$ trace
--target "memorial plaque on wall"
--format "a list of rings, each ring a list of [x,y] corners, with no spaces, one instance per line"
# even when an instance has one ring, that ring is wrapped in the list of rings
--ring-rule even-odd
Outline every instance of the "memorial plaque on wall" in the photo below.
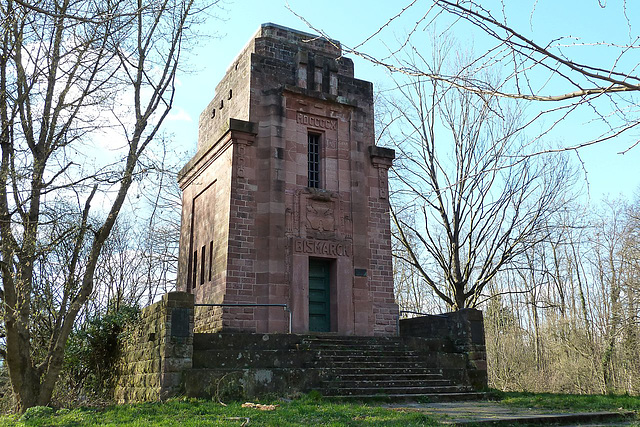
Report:
[[[176,337],[189,337],[189,310],[185,308],[173,308],[171,316],[171,336]]]

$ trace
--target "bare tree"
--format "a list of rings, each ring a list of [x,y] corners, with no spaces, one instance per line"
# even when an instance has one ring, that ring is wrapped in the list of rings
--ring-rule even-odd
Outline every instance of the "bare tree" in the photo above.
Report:
[[[637,376],[638,368],[639,333],[637,241],[637,206],[621,199],[592,206],[573,205],[560,213],[562,225],[551,237],[523,255],[532,261],[498,274],[489,286],[491,295],[501,295],[509,298],[508,307],[519,315],[521,328],[513,330],[496,323],[500,318],[494,309],[498,300],[487,302],[485,314],[487,329],[488,356],[493,364],[489,366],[496,386],[511,390],[586,393],[603,393],[607,392],[637,394],[640,387]],[[532,359],[533,355],[537,357],[538,365]]]
[[[447,306],[433,291],[429,286],[426,286],[422,277],[414,266],[404,261],[408,257],[408,252],[405,245],[397,238],[399,235],[398,230],[393,230],[392,235],[393,239],[392,244],[392,249],[394,256],[394,293],[396,300],[402,311],[407,312],[402,314],[408,317],[412,317],[421,313],[440,313],[446,310]],[[408,230],[405,230],[404,237],[409,240],[412,248],[415,247],[415,240],[410,234]]]
[[[593,255],[591,265],[594,282],[595,294],[598,299],[596,311],[599,320],[597,324],[602,350],[599,354],[601,366],[600,375],[602,392],[612,392],[622,382],[620,366],[617,366],[622,358],[623,346],[630,344],[636,353],[638,343],[634,341],[633,333],[638,329],[638,310],[635,299],[638,281],[637,259],[632,248],[637,230],[637,224],[633,217],[634,209],[622,200],[605,201],[603,211],[594,224],[594,235],[591,241]]]
[[[511,25],[515,18],[522,18],[522,3],[511,5],[504,1],[450,0],[409,0],[398,5],[398,12],[354,46],[342,45],[343,51],[363,58],[392,72],[437,81],[475,94],[523,100],[535,104],[528,118],[520,125],[527,126],[535,123],[542,129],[530,135],[534,139],[547,134],[569,117],[583,112],[588,119],[582,120],[601,125],[586,140],[576,141],[572,139],[560,140],[556,146],[535,152],[523,151],[522,156],[546,152],[572,150],[612,139],[624,134],[631,138],[624,152],[635,147],[640,141],[631,131],[640,124],[640,112],[633,97],[640,89],[639,61],[636,54],[640,46],[640,39],[634,35],[631,8],[636,5],[629,2],[584,2],[580,7],[602,9],[618,8],[616,25],[628,27],[628,39],[620,40],[579,39],[573,33],[558,37],[542,35],[539,40],[531,36],[538,1],[532,3],[528,28],[518,28]],[[487,46],[468,62],[466,71],[449,73],[431,69],[407,58],[407,54],[428,56],[432,44],[423,37],[428,28],[439,34],[444,27],[447,31],[468,34],[474,41],[487,40]],[[497,82],[478,78],[478,72],[496,66],[505,72],[505,78]],[[388,48],[387,52],[373,51],[372,43],[381,42]],[[574,15],[565,17],[567,22],[580,21],[580,12],[574,11]],[[320,34],[325,35],[319,27],[300,17],[311,28]]]
[[[566,190],[572,179],[572,171],[563,156],[513,160],[521,149],[522,135],[517,104],[500,102],[499,96],[475,93],[432,79],[412,77],[398,84],[399,97],[390,100],[393,126],[388,127],[383,139],[398,150],[399,156],[393,169],[395,178],[392,218],[396,225],[397,237],[407,251],[397,255],[418,271],[425,283],[453,310],[476,306],[481,300],[482,291],[500,270],[514,263],[522,253],[548,237],[552,214],[571,196]],[[448,46],[442,43],[441,48],[427,66],[439,73],[444,67]],[[406,222],[404,213],[410,211],[408,218],[416,218]],[[488,80],[496,78],[486,75],[481,77]]]
[[[193,0],[137,0],[88,2],[83,0],[41,1],[36,5],[18,0],[9,0],[0,4],[0,20],[3,29],[0,41],[0,142],[2,153],[0,168],[0,262],[6,343],[4,358],[8,366],[11,383],[21,411],[35,405],[46,405],[50,400],[61,369],[65,345],[76,318],[92,293],[95,273],[102,249],[126,200],[127,194],[143,171],[138,160],[155,138],[172,105],[175,79],[184,41],[190,38],[190,26],[204,6],[196,6]],[[51,329],[44,348],[36,351],[33,339],[37,268],[60,269],[57,280],[49,285],[55,288],[55,306],[51,307]],[[63,241],[66,246],[64,263],[43,265],[49,252]],[[63,223],[63,216],[75,220]],[[63,205],[66,211],[56,210]]]
[[[158,156],[142,161],[146,176],[141,187],[131,193],[133,211],[122,212],[102,250],[94,278],[94,292],[87,304],[88,317],[103,316],[111,311],[117,312],[120,306],[144,306],[156,301],[158,297],[174,289],[177,277],[178,247],[180,229],[181,193],[177,184],[177,172],[184,163],[181,156],[176,153],[161,151]]]

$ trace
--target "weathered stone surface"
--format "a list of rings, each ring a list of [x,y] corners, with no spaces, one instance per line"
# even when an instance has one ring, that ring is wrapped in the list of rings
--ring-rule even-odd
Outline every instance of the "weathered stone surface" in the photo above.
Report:
[[[431,316],[423,316],[407,319],[401,319],[399,323],[401,336],[414,337],[423,337],[435,339],[447,339],[453,344],[453,351],[463,357],[466,362],[465,368],[461,370],[467,382],[477,390],[487,389],[488,383],[485,341],[482,311],[473,309],[463,309],[455,312]],[[438,361],[438,366],[444,369],[450,367],[450,361],[445,358]]]
[[[354,78],[353,61],[343,57],[339,43],[272,24],[264,24],[232,64],[216,89],[215,97],[199,117],[198,152],[178,175],[183,194],[182,227],[180,245],[178,289],[194,294],[198,303],[252,303],[287,304],[292,312],[292,331],[299,334],[309,332],[309,259],[328,260],[330,267],[330,331],[345,335],[396,335],[398,310],[393,293],[387,172],[394,157],[393,150],[374,146],[373,84]],[[289,314],[279,307],[196,307],[195,332],[244,331],[263,333],[288,333]],[[311,133],[319,138],[319,188],[308,187],[308,137]]]
[[[117,376],[114,396],[117,402],[153,401],[177,395],[182,389],[182,374],[184,370],[191,368],[193,353],[193,295],[182,292],[172,292],[164,295],[160,301],[143,309],[138,323],[132,326],[125,332],[119,360],[116,367]],[[180,315],[182,321],[186,318],[190,321],[186,327],[186,336],[171,336],[172,315],[175,309],[183,310]]]
[[[471,385],[478,379],[468,370],[466,354],[455,350],[447,336],[436,339],[413,337],[363,337],[328,335],[324,336],[308,335],[222,333],[218,334],[195,334],[194,339],[194,359],[193,368],[185,372],[185,392],[188,396],[209,398],[224,395],[235,398],[251,398],[267,394],[291,395],[312,390],[319,390],[330,395],[353,395],[362,389],[371,390],[379,387],[382,393],[423,392],[436,393],[471,392]]]

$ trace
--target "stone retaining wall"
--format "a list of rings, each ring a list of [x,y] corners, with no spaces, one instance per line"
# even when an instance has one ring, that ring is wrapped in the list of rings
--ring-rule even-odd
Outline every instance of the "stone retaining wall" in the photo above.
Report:
[[[467,366],[466,373],[468,377],[469,384],[477,390],[482,390],[488,387],[485,339],[482,311],[474,309],[463,309],[458,311],[437,315],[429,315],[399,320],[400,336],[408,336],[430,338],[450,338],[456,352],[466,354],[467,360]]]
[[[283,334],[250,334],[246,333],[198,334],[194,341],[194,295],[183,292],[173,292],[164,295],[160,301],[143,309],[139,321],[127,329],[121,342],[120,357],[116,367],[116,381],[114,396],[118,403],[163,400],[170,397],[184,394],[192,396],[225,394],[219,384],[240,386],[245,393],[255,394],[311,389],[326,368],[308,369],[307,365],[317,368],[316,353],[302,344],[310,336]],[[436,342],[438,358],[465,355],[460,366],[448,366],[445,359],[435,361],[441,372],[452,371],[448,376],[463,384],[469,384],[478,391],[487,388],[486,358],[482,312],[470,308],[456,312],[400,320],[400,333],[404,340],[409,347],[431,353]],[[430,338],[435,340],[422,340],[418,338]],[[197,351],[194,355],[194,343]]]
[[[194,295],[183,292],[172,292],[164,295],[160,301],[143,309],[140,320],[125,331],[120,352],[120,357],[116,367],[116,381],[114,397],[118,403],[162,400],[181,393],[183,386],[183,373],[192,367],[194,318],[193,313]]]

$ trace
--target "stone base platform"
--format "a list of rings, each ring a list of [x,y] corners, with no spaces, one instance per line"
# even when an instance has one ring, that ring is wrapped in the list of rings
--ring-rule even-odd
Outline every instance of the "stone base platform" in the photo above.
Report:
[[[165,295],[160,301],[143,309],[139,321],[124,333],[120,345],[120,358],[116,366],[115,398],[119,403],[162,400],[182,395],[197,397],[253,397],[267,394],[290,395],[317,390],[327,397],[357,399],[383,398],[393,400],[461,400],[478,398],[487,386],[487,380],[482,313],[476,310],[463,310],[453,313],[399,320],[399,336],[343,336],[335,334],[300,335],[296,334],[264,334],[245,332],[194,333],[194,294],[174,292]]]
[[[184,389],[187,396],[206,398],[240,397],[251,398],[267,394],[292,395],[316,390],[327,396],[337,398],[362,399],[377,398],[411,400],[461,400],[482,398],[482,393],[476,393],[468,378],[466,353],[459,353],[449,339],[411,337],[368,337],[325,335],[296,335],[274,334],[221,333],[217,334],[194,334],[193,368],[184,372]]]

